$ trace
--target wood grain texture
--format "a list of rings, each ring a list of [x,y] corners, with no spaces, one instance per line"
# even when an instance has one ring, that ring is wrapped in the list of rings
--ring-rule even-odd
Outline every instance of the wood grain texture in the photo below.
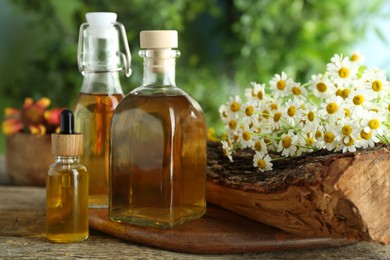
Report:
[[[201,218],[171,229],[165,230],[114,222],[109,219],[107,209],[90,209],[90,226],[105,233],[127,240],[173,251],[192,253],[230,253],[259,252],[281,250],[326,247],[330,247],[350,244],[354,241],[349,241],[345,239],[316,238],[304,237],[291,234],[262,224],[240,216],[232,212],[227,211],[213,205],[208,205],[206,214]]]
[[[277,227],[288,232],[315,237],[329,237],[365,240],[372,240],[384,243],[390,243],[390,151],[386,145],[353,153],[340,153],[336,154],[322,151],[316,154],[297,158],[288,158],[275,162],[273,171],[259,174],[252,166],[251,151],[241,151],[234,157],[235,162],[230,164],[224,156],[218,144],[209,143],[207,198],[211,202],[242,215],[266,224]]]

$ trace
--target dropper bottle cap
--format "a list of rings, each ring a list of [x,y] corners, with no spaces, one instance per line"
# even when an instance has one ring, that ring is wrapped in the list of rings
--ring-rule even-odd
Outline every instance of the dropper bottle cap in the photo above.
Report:
[[[52,154],[55,156],[61,156],[68,157],[81,156],[83,153],[83,135],[79,133],[75,133],[74,128],[74,116],[72,110],[66,109],[61,112],[60,119],[60,132],[57,134],[52,134]]]

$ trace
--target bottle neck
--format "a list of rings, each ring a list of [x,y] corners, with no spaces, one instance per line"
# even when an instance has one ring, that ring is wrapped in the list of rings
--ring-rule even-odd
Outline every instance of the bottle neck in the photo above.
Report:
[[[175,65],[176,59],[179,55],[179,51],[167,49],[163,49],[161,50],[144,50],[140,51],[140,56],[144,58],[144,69],[143,86],[159,87],[163,87],[176,86],[175,77]]]
[[[117,71],[107,72],[102,72],[90,71],[84,73],[84,79],[82,84],[81,93],[97,93],[120,94],[124,94],[120,83],[119,77],[119,73]]]
[[[71,164],[80,163],[80,157],[78,156],[55,156],[55,159],[56,163],[63,164]]]

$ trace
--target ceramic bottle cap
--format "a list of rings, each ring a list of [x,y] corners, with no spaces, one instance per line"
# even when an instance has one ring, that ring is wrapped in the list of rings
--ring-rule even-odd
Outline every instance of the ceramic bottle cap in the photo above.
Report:
[[[140,36],[140,47],[146,49],[164,49],[177,48],[178,46],[178,32],[175,30],[152,30],[148,31],[141,31]]]

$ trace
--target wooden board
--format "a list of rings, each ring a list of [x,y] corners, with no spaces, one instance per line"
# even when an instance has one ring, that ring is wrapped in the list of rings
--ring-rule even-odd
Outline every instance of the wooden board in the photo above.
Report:
[[[187,223],[169,230],[163,230],[155,228],[144,227],[111,221],[108,217],[107,209],[90,209],[89,214],[89,219],[90,227],[100,231],[122,239],[151,246],[174,251],[192,253],[229,253],[260,252],[280,250],[316,248],[327,247],[335,247],[354,243],[354,241],[343,239],[319,238],[309,238],[291,234],[275,228],[259,223],[226,210],[214,205],[208,204],[207,213],[201,218]]]

